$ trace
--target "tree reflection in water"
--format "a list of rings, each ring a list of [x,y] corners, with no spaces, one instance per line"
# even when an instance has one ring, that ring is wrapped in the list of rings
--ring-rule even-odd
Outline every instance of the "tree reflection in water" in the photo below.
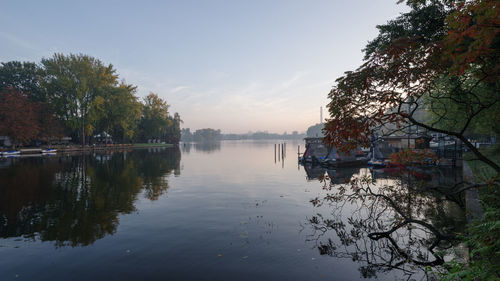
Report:
[[[457,245],[456,234],[462,231],[465,224],[461,198],[453,192],[452,185],[447,186],[442,184],[461,178],[452,172],[452,177],[443,177],[443,171],[424,172],[415,168],[395,170],[380,174],[370,173],[369,169],[358,169],[358,173],[353,176],[352,169],[345,173],[340,169],[336,171],[313,171],[314,167],[308,166],[306,171],[310,180],[313,174],[323,185],[323,193],[310,201],[319,211],[305,222],[311,230],[306,241],[318,249],[321,255],[326,255],[338,258],[348,258],[360,264],[359,270],[363,278],[376,278],[380,275],[396,275],[402,280],[420,279],[425,280],[433,279],[433,267],[443,264],[444,260],[455,254],[453,247]]]
[[[193,147],[195,151],[207,153],[213,153],[221,150],[221,142],[219,141],[203,141],[201,142],[185,142],[181,143],[181,145],[183,153],[188,153],[190,152]]]
[[[106,153],[65,156],[54,158],[41,158],[25,159],[0,170],[0,177],[4,183],[0,188],[0,237],[4,238],[21,236],[42,241],[54,241],[56,246],[86,246],[107,235],[115,233],[119,223],[118,215],[135,211],[134,203],[139,193],[144,190],[145,197],[151,200],[157,200],[168,188],[168,176],[173,172],[179,174],[180,153],[179,149],[157,149],[151,151],[143,150],[136,150],[128,152]]]

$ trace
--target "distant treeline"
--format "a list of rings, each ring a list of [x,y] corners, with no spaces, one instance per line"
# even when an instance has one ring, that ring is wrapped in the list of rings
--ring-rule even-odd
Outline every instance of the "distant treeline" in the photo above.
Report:
[[[188,127],[181,130],[181,141],[186,142],[202,142],[207,141],[230,140],[252,140],[275,139],[301,139],[305,137],[305,134],[299,134],[296,130],[290,134],[286,133],[281,134],[264,132],[259,132],[244,134],[221,134],[220,130],[211,129],[209,128],[196,130],[193,134]]]
[[[180,123],[182,122],[178,113],[170,114],[168,103],[152,92],[141,101],[136,95],[137,87],[120,80],[112,64],[106,65],[98,59],[82,54],[74,55],[55,54],[50,58],[43,58],[40,63],[12,61],[0,64],[0,136],[8,136],[14,144],[24,144],[41,141],[50,142],[69,135],[75,143],[86,143],[98,141],[93,137],[99,134],[101,141],[103,136],[116,142],[145,142],[152,139],[169,143],[178,143],[180,139]]]
[[[186,142],[209,142],[218,141],[222,139],[222,135],[220,130],[217,130],[209,128],[199,129],[192,133],[189,128],[183,128],[181,131],[181,141]]]

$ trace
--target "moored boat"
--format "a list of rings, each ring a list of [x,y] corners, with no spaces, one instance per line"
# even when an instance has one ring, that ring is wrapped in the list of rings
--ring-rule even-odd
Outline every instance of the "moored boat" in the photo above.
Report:
[[[355,166],[366,164],[368,160],[361,149],[354,149],[348,152],[344,152],[334,147],[325,145],[322,138],[305,138],[306,144],[306,149],[302,157],[299,157],[299,162],[304,163],[308,163],[319,164],[326,167]]]
[[[10,156],[19,155],[20,153],[20,151],[14,150],[10,151],[5,151],[0,153],[2,156],[7,157],[5,156]]]
[[[368,165],[373,167],[376,168],[382,168],[387,166],[387,164],[384,160],[376,159],[372,159],[367,162]]]

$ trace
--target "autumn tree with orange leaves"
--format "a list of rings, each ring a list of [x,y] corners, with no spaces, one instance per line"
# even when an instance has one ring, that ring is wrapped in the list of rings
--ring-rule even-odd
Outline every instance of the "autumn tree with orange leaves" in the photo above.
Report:
[[[435,132],[458,138],[478,159],[491,167],[500,175],[500,166],[484,155],[468,140],[467,133],[473,123],[486,119],[493,131],[498,131],[500,122],[500,75],[500,2],[489,0],[463,1],[440,1],[410,0],[406,3],[411,7],[411,11],[403,14],[384,25],[378,26],[379,35],[366,46],[364,63],[357,70],[348,72],[336,80],[336,84],[328,94],[330,101],[328,108],[331,116],[325,126],[326,142],[348,150],[359,145],[368,145],[373,131],[391,134],[399,131],[406,132],[409,126],[417,126],[431,132]],[[427,118],[420,117],[418,112],[427,112]]]
[[[30,99],[30,95],[23,93],[16,89],[11,88],[0,91],[0,135],[9,137],[15,145],[23,143],[27,143],[35,139],[44,140],[50,142],[53,138],[62,137],[62,130],[60,124],[54,117],[51,111],[47,106],[40,102],[34,101]]]
[[[442,280],[498,280],[500,276],[500,180],[500,165],[476,148],[468,138],[472,128],[479,127],[494,135],[500,135],[500,1],[484,0],[457,1],[453,0],[406,0],[411,10],[384,25],[378,26],[379,35],[366,46],[364,63],[357,70],[347,72],[337,80],[329,95],[330,102],[328,106],[330,117],[325,126],[325,141],[342,149],[349,150],[359,145],[368,145],[374,132],[385,134],[406,133],[411,126],[417,126],[431,132],[441,133],[459,139],[481,161],[493,169],[495,176],[483,182],[463,182],[456,186],[453,192],[458,193],[471,188],[478,188],[484,212],[482,218],[469,225],[462,241],[469,246],[470,257],[468,263],[454,260],[446,265]],[[406,162],[414,162],[414,156],[407,154]]]
[[[0,135],[6,135],[15,143],[27,142],[35,138],[40,133],[40,128],[38,118],[39,107],[26,96],[16,90],[10,89],[11,90],[6,90],[0,93]]]

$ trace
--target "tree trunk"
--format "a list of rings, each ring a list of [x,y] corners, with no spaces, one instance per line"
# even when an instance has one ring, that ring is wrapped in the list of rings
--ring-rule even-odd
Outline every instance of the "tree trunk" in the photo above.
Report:
[[[82,119],[82,149],[85,150],[85,124],[83,116]]]

